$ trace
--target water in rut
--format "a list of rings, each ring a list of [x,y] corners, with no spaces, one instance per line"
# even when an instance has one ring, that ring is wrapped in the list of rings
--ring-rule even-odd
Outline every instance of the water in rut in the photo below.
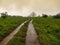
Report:
[[[38,39],[38,37],[34,29],[32,22],[32,19],[29,24],[27,33],[26,40],[26,44],[24,45],[40,45]]]

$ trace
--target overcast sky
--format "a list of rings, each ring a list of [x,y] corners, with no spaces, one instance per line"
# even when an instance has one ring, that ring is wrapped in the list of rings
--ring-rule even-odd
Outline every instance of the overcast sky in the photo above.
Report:
[[[17,15],[21,15],[26,16],[32,12],[33,11],[34,11],[38,14],[40,14],[45,13],[50,15],[51,13],[53,15],[60,12],[60,0],[0,0],[0,12],[8,11],[7,12],[9,13],[7,14]]]

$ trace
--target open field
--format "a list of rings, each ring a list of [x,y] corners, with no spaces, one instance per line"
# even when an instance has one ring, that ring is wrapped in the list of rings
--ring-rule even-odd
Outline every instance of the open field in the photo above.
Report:
[[[43,17],[33,17],[33,19],[32,18],[29,18],[32,19],[32,22],[29,23],[29,21],[22,26],[21,28],[19,28],[20,29],[17,33],[17,34],[13,36],[13,38],[8,43],[7,45],[25,45],[25,44],[27,45],[26,42],[29,42],[28,44],[30,43],[30,45],[36,45],[36,42],[35,42],[36,41],[35,39],[38,39],[38,41],[40,45],[60,45],[60,19],[54,18],[52,17],[43,18]],[[9,17],[4,19],[3,18],[0,18],[0,41],[3,40],[6,36],[8,36],[13,30],[16,29],[16,27],[18,27],[20,24],[29,19],[28,18],[24,18],[24,17]],[[34,33],[34,31],[37,31]],[[27,34],[29,34],[28,37]],[[35,34],[38,36],[35,36]],[[33,27],[32,25],[34,25]],[[28,40],[28,41],[25,41]],[[34,23],[32,24],[32,23]],[[37,37],[35,38],[35,37]],[[30,41],[30,40],[32,40]],[[28,23],[29,23],[29,24]],[[28,26],[29,25],[29,26]],[[36,33],[37,32],[37,33]],[[27,37],[27,38],[26,38]],[[35,40],[35,41],[34,41]],[[38,45],[38,44],[37,44]]]
[[[4,18],[0,18],[0,42],[2,40],[7,36],[18,26],[22,23],[27,20],[27,18],[21,17],[10,17],[3,19]]]
[[[52,17],[44,18],[40,18],[38,17],[37,19],[37,17],[33,19],[33,23],[36,31],[39,37],[40,43],[42,45],[60,45],[60,19],[50,18]]]

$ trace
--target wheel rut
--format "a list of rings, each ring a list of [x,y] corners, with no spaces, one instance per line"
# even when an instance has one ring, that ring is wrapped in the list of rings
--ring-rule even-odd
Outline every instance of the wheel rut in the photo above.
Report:
[[[25,45],[40,45],[38,38],[38,36],[36,32],[32,23],[33,20],[31,20],[28,26],[27,36],[26,37],[26,41]]]
[[[7,45],[7,44],[14,36],[20,29],[27,21],[26,21],[20,25],[11,33],[5,38],[0,42],[0,45]]]

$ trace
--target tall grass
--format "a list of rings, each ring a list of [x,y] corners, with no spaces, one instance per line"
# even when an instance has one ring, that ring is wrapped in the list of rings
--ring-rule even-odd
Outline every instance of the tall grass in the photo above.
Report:
[[[35,29],[36,30],[39,37],[39,38],[41,45],[60,45],[60,19],[48,18],[50,17],[46,18],[37,18],[37,17],[33,19],[34,21],[33,22]]]
[[[25,45],[26,34],[28,26],[28,21],[19,31],[8,43],[7,45]]]
[[[4,39],[8,34],[9,36],[9,32],[10,33],[18,26],[23,22],[27,20],[27,18],[21,17],[10,17],[3,19],[4,18],[0,18],[0,41]]]

